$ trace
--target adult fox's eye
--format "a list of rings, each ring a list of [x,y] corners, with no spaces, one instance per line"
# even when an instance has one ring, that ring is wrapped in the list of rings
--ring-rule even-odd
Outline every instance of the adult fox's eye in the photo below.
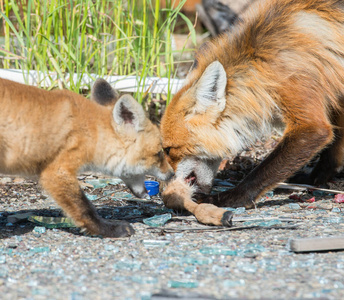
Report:
[[[169,155],[171,147],[168,147],[164,148],[164,151],[166,155]]]

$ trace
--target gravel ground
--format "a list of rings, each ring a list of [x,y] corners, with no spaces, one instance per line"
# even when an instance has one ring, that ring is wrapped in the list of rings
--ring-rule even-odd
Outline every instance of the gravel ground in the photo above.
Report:
[[[277,191],[270,193],[252,210],[237,209],[232,229],[200,225],[193,216],[171,214],[172,218],[162,227],[150,227],[141,220],[157,215],[172,213],[162,205],[158,196],[148,203],[137,202],[128,195],[123,185],[104,181],[104,187],[94,188],[89,182],[98,175],[90,174],[78,178],[90,198],[98,198],[93,201],[102,217],[130,220],[136,232],[133,237],[122,239],[114,239],[85,236],[76,228],[47,229],[25,219],[20,222],[10,223],[11,216],[29,212],[36,216],[62,217],[61,211],[54,202],[42,192],[36,182],[14,177],[0,176],[0,299],[195,299],[344,299],[344,252],[330,252],[297,254],[288,250],[289,239],[307,237],[344,236],[344,203],[334,203],[334,196],[319,192],[298,194],[302,200],[289,199],[290,191]],[[232,163],[226,173],[240,174],[240,164],[234,168]],[[342,183],[342,179],[337,179],[337,187]],[[314,195],[316,202],[308,202]],[[247,159],[244,163],[255,161]]]

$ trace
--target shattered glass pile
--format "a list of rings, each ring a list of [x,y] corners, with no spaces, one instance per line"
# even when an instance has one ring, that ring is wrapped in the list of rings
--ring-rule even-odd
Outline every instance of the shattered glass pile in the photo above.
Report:
[[[317,298],[344,299],[344,251],[296,254],[287,247],[292,238],[344,236],[344,205],[334,195],[298,193],[299,201],[282,193],[270,192],[259,202],[256,209],[248,210],[244,208],[229,209],[234,211],[233,228],[206,226],[198,223],[193,216],[176,213],[163,206],[159,195],[146,199],[137,199],[128,192],[120,181],[113,179],[82,178],[81,183],[88,197],[96,206],[103,217],[124,219],[130,221],[136,232],[133,237],[122,239],[107,239],[82,235],[69,219],[64,217],[55,203],[44,195],[34,183],[22,188],[16,185],[0,185],[1,198],[0,225],[0,295],[8,295],[8,299],[22,298],[31,299],[94,299],[154,299],[156,293],[167,295],[178,294],[187,298],[195,295],[217,299],[239,298],[252,299],[312,299]],[[224,188],[223,181],[216,188]],[[306,201],[315,196],[315,202]]]

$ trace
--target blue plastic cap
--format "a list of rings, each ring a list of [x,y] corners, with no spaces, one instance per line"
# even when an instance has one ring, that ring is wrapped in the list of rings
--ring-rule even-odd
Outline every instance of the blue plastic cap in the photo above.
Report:
[[[159,183],[157,181],[153,181],[150,180],[146,181],[145,182],[145,186],[147,190],[148,194],[148,195],[153,196],[158,194],[159,192]]]

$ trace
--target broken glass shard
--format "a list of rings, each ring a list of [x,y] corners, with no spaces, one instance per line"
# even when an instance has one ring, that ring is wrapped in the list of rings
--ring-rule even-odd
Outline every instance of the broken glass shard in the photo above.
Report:
[[[297,210],[301,209],[300,205],[296,203],[289,203],[289,208],[293,210]]]
[[[158,215],[154,216],[150,218],[143,219],[143,223],[151,227],[158,227],[163,226],[166,222],[172,218],[172,216],[170,213],[166,213],[168,214]]]
[[[34,216],[30,216],[28,220],[34,223],[38,224],[47,228],[69,228],[76,227],[71,218],[65,217],[52,217]]]
[[[46,228],[42,226],[35,226],[33,230],[34,232],[39,233],[45,233],[46,232]]]
[[[98,196],[97,195],[93,195],[86,193],[85,192],[86,197],[91,201],[97,200]]]
[[[176,281],[172,280],[168,282],[168,286],[172,288],[197,288],[198,286],[198,282],[194,281]]]
[[[205,247],[199,250],[202,254],[207,255],[219,255],[236,256],[238,251],[230,249],[226,248],[216,247]]]

